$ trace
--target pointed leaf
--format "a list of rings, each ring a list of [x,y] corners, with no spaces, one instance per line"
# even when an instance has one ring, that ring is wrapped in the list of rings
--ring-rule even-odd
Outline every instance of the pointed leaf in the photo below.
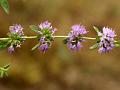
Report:
[[[5,41],[0,41],[0,48],[4,48],[7,47],[7,42]]]
[[[120,44],[115,44],[115,47],[120,47]]]
[[[2,79],[4,75],[4,71],[1,70],[0,75],[0,76]]]
[[[38,33],[39,29],[36,25],[30,25],[30,29],[33,31]]]
[[[114,41],[115,45],[115,47],[120,47],[120,41]]]
[[[10,64],[8,64],[3,67],[3,68],[8,70],[10,68]]]
[[[6,77],[8,77],[8,73],[6,72],[4,73]]]
[[[9,13],[9,5],[7,0],[0,0],[0,3],[2,7],[7,14]]]
[[[89,48],[91,49],[96,49],[98,47],[98,43],[94,44],[94,45]]]
[[[64,39],[63,42],[63,44],[67,44],[68,40],[67,42],[67,39]]]
[[[100,31],[97,27],[93,26],[94,29],[98,34]]]
[[[6,65],[4,67],[0,67],[0,77],[3,78],[4,76],[8,76],[7,72],[8,72],[10,65],[10,64]]]
[[[3,40],[5,41],[0,41],[0,49],[3,48],[7,47],[11,42],[11,40]]]
[[[40,43],[36,44],[31,50],[33,51],[39,47],[40,45]]]

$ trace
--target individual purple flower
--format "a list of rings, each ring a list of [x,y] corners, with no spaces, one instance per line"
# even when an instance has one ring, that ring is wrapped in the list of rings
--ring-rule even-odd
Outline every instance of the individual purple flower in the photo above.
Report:
[[[103,53],[111,51],[115,46],[114,42],[114,38],[116,35],[114,31],[110,28],[108,28],[104,27],[102,31],[103,31],[103,33],[99,32],[98,36],[100,37],[100,41],[98,46],[99,48],[98,52],[101,53]]]
[[[75,43],[77,44],[67,43],[68,48],[70,48],[72,50],[76,51],[83,47],[80,42]]]
[[[41,37],[39,41],[42,43],[46,42],[44,35],[43,37]]]
[[[82,45],[81,42],[85,41],[81,38],[82,35],[87,34],[88,31],[86,31],[85,26],[81,25],[73,25],[71,29],[73,30],[68,34],[67,43],[68,48],[69,48],[74,51],[76,51],[80,49],[81,47],[82,49]]]
[[[10,54],[14,52],[15,51],[13,45],[12,45],[8,47],[8,51]]]
[[[41,52],[46,52],[47,51],[49,47],[48,43],[43,43],[45,44],[41,44],[39,47],[39,50],[43,51]]]
[[[17,34],[21,36],[24,35],[23,31],[23,27],[21,25],[17,24],[14,25],[9,27],[10,33]]]

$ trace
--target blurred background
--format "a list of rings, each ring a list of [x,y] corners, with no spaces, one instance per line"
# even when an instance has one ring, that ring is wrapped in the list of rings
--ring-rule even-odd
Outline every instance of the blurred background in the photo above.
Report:
[[[95,41],[89,42],[84,42],[84,47],[78,52],[72,52],[65,46],[67,45],[62,44],[62,38],[55,40],[51,48],[45,53],[43,53],[38,50],[31,52],[31,48],[38,42],[35,40],[26,40],[20,49],[18,48],[14,54],[10,55],[8,54],[7,49],[0,50],[0,67],[10,62],[11,66],[9,72],[8,71],[9,76],[0,80],[0,90],[120,90],[120,48],[115,48],[112,52],[104,54],[100,54],[95,50],[89,50],[89,47],[95,43]],[[46,20],[51,21],[54,27],[58,28],[56,35],[67,35],[70,30],[70,27],[74,24],[78,24],[80,23],[86,26],[87,30],[89,30],[88,36],[96,37],[96,34],[92,27],[93,25],[100,28],[106,26],[112,27],[115,31],[119,40],[120,32],[119,30],[120,26],[120,0],[8,0],[10,5],[10,14],[8,15],[3,11],[0,6],[0,37],[6,37],[9,30],[9,26],[13,24],[22,24],[24,28],[25,35],[34,35],[36,34],[29,29],[29,25],[33,24],[37,25]]]

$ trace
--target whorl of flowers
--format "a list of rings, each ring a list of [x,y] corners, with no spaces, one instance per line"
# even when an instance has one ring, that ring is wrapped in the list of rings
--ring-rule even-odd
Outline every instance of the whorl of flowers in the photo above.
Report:
[[[9,40],[8,41],[8,51],[10,54],[16,50],[13,48],[21,47],[21,43],[26,39],[23,39],[20,37],[24,36],[23,27],[20,25],[16,24],[14,25],[9,27],[10,33],[8,33]]]
[[[44,52],[48,50],[48,49],[51,45],[51,41],[53,41],[53,35],[57,30],[57,29],[52,27],[50,22],[46,21],[44,22],[39,25],[39,27],[40,31],[39,29],[40,37],[39,41],[41,44],[38,48],[42,51]]]
[[[3,48],[8,47],[8,51],[11,55],[12,52],[15,52],[15,48],[20,47],[21,47],[21,45],[25,40],[26,39],[37,39],[38,41],[38,42],[32,49],[32,51],[38,48],[40,51],[45,52],[51,47],[52,43],[55,38],[64,38],[64,42],[68,47],[70,49],[74,51],[78,51],[83,47],[82,42],[86,40],[96,40],[96,42],[92,47],[91,45],[90,49],[94,49],[98,48],[98,52],[101,53],[105,53],[110,51],[115,47],[120,47],[120,42],[119,40],[115,40],[116,35],[112,28],[107,27],[103,27],[103,28],[104,29],[100,30],[96,27],[94,27],[94,29],[97,33],[97,37],[89,37],[85,36],[88,32],[85,27],[85,26],[78,24],[72,26],[71,29],[71,30],[67,36],[61,36],[63,35],[57,36],[54,35],[54,34],[57,30],[57,29],[52,27],[51,23],[47,21],[45,21],[38,25],[30,25],[30,29],[36,33],[36,35],[32,36],[24,36],[23,29],[23,27],[21,25],[17,24],[14,25],[9,27],[10,32],[8,33],[8,37],[6,38],[0,38],[0,48]]]
[[[83,25],[74,25],[71,27],[72,31],[68,34],[68,38],[65,40],[68,47],[69,48],[74,51],[78,51],[81,47],[82,49],[82,44],[81,43],[85,40],[81,38],[82,35],[87,34],[88,30],[87,32],[85,28]]]
[[[102,33],[100,31],[98,35],[100,37],[100,41],[98,47],[99,45],[99,50],[97,50],[101,53],[106,52],[110,52],[108,51],[112,50],[115,46],[114,40],[115,42],[114,37],[116,36],[114,31],[110,28],[108,28],[104,27]]]
[[[37,37],[37,38],[39,42],[39,43],[35,45],[32,49],[33,50],[35,50],[37,47],[40,51],[44,52],[48,50],[51,46],[52,43],[50,42],[52,42],[54,38],[53,39],[53,35],[57,30],[57,29],[52,27],[51,23],[47,21],[46,21],[42,23],[37,26],[33,25],[30,26],[30,28],[38,34]]]

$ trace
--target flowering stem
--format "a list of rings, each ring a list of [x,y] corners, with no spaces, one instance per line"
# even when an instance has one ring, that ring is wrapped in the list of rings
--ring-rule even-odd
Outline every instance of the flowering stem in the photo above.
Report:
[[[20,38],[27,39],[34,39],[38,37],[36,36],[23,36]],[[95,40],[97,38],[87,37],[80,37],[83,39]],[[66,38],[70,36],[68,36],[53,36],[53,38]],[[7,40],[11,38],[9,38],[0,38],[0,40]]]

